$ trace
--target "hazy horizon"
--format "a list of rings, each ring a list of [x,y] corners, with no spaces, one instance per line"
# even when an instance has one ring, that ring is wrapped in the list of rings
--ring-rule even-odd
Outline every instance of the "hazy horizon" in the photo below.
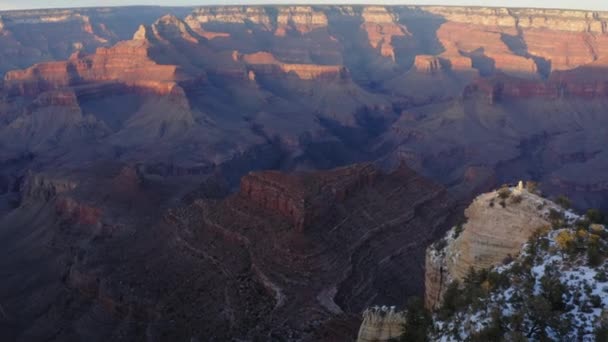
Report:
[[[438,5],[463,6],[508,7],[551,8],[608,11],[608,2],[600,3],[595,0],[565,0],[561,1],[539,0],[532,1],[528,0],[492,0],[488,1],[478,0],[459,1],[455,0],[439,0],[433,1],[423,0],[401,1],[389,1],[375,2],[370,0],[364,1],[355,0],[351,1],[275,1],[246,0],[236,1],[208,1],[166,0],[156,1],[134,0],[125,1],[117,0],[81,0],[77,1],[73,0],[3,0],[0,4],[0,11],[7,10],[49,8],[99,7],[112,6],[151,5],[166,6],[195,6],[218,5],[259,5],[266,4],[270,5],[281,4],[365,4],[392,5]]]

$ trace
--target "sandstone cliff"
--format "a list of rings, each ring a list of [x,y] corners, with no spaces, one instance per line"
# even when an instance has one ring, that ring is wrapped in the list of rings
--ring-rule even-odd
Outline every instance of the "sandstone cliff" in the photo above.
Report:
[[[363,321],[360,328],[356,342],[387,342],[399,338],[403,332],[403,326],[405,322],[405,316],[404,312],[399,312],[395,311],[395,307],[374,307],[364,311],[363,315]]]
[[[400,37],[407,37],[412,36],[404,25],[400,24],[398,16],[390,11],[385,7],[375,6],[364,7],[361,15],[363,22],[361,28],[366,32],[371,46],[379,51],[382,56],[387,57],[395,61],[396,57],[395,49],[393,40]]]
[[[559,209],[555,204],[526,190],[522,187],[509,189],[511,193],[507,199],[502,199],[497,191],[481,195],[475,199],[471,205],[465,210],[466,221],[461,228],[453,228],[440,243],[436,243],[427,249],[425,269],[425,305],[430,309],[437,308],[440,304],[445,290],[452,281],[462,281],[471,268],[475,270],[486,269],[500,264],[508,257],[516,257],[520,252],[523,244],[537,231],[550,226],[548,218],[549,208]]]
[[[314,30],[327,27],[328,21],[326,14],[323,12],[314,10],[311,6],[293,6],[289,7],[280,7],[277,17],[277,26],[275,34],[279,36],[285,36],[288,30],[292,29],[301,34],[305,34]]]

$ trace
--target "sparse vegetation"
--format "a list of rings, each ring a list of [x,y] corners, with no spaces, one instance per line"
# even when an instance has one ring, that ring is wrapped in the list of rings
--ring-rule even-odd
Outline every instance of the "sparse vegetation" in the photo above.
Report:
[[[408,302],[406,310],[406,322],[403,327],[404,332],[399,341],[408,342],[424,342],[429,341],[428,334],[429,336],[429,331],[432,325],[432,317],[429,311],[424,307],[424,303],[419,297],[412,297]]]
[[[595,337],[608,338],[608,324],[590,321],[586,315],[591,315],[603,306],[602,297],[575,272],[567,278],[577,286],[568,285],[563,279],[562,268],[553,262],[545,263],[542,272],[538,275],[538,265],[542,265],[547,256],[561,250],[561,256],[566,264],[579,265],[581,260],[587,259],[589,267],[597,267],[604,262],[603,255],[608,255],[606,247],[608,238],[601,235],[605,230],[590,224],[584,225],[586,220],[577,223],[578,228],[568,228],[555,232],[549,227],[541,228],[530,238],[521,257],[517,258],[507,257],[503,263],[509,265],[504,271],[471,269],[462,282],[454,281],[448,286],[442,307],[438,310],[436,318],[443,322],[439,327],[442,336],[449,336],[456,340],[463,340],[461,332],[465,329],[470,334],[464,340],[473,341],[524,341],[577,340],[572,336],[590,336],[589,330],[581,330],[582,319],[596,324]],[[607,270],[603,267],[597,270],[595,280],[599,282],[608,281]],[[474,313],[484,313],[473,321],[467,321]],[[578,307],[579,317],[569,314],[575,306]],[[561,221],[563,215],[557,211],[553,218]],[[512,292],[507,296],[496,296],[508,290]],[[479,321],[482,327],[472,328]],[[503,309],[508,307],[508,314],[503,313]]]
[[[504,200],[508,199],[511,195],[511,191],[509,187],[507,185],[503,185],[498,191],[498,197],[503,200]]]
[[[570,209],[572,205],[571,201],[568,197],[564,195],[560,195],[555,199],[555,203],[565,209]]]
[[[457,224],[454,230],[454,233],[453,238],[455,239],[459,237],[463,231],[464,230],[463,223],[458,223],[460,224]]]
[[[521,195],[514,195],[512,196],[511,197],[511,203],[518,204],[522,202],[523,198]]]
[[[586,217],[591,223],[600,224],[604,223],[604,215],[597,209],[589,209],[586,213]]]
[[[528,192],[529,191],[531,193],[538,194],[536,195],[540,194],[539,185],[537,182],[533,181],[526,181],[525,186]]]

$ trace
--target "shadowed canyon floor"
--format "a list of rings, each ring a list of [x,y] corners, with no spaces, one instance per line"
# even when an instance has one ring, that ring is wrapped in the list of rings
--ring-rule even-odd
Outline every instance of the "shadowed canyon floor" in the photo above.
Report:
[[[608,208],[608,134],[608,13],[530,9],[393,6],[214,6],[197,8],[140,7],[0,12],[0,205],[0,260],[6,281],[0,284],[0,329],[16,339],[93,340],[147,338],[155,340],[198,338],[204,340],[274,338],[311,340],[355,335],[358,315],[367,305],[404,303],[411,294],[421,295],[425,247],[450,224],[454,206],[503,183],[523,179],[538,180],[546,195],[568,194],[576,206]]]
[[[254,339],[287,340],[352,339],[357,328],[358,312],[375,301],[392,302],[423,291],[424,247],[441,235],[452,220],[453,202],[443,188],[423,178],[404,166],[386,175],[370,164],[360,164],[324,172],[287,174],[272,172],[254,173],[244,178],[241,191],[224,199],[199,199],[163,212],[155,208],[167,206],[163,187],[130,167],[101,166],[94,184],[89,176],[78,183],[64,181],[56,175],[30,175],[23,196],[23,204],[0,221],[4,254],[1,267],[7,272],[0,299],[6,314],[3,327],[15,340],[52,339],[132,340],[141,336],[164,340],[198,338],[203,340]],[[290,206],[302,200],[303,207]]]

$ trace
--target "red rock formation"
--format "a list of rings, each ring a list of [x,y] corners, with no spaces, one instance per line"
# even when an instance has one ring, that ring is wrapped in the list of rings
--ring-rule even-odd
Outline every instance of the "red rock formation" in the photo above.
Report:
[[[398,23],[398,17],[389,11],[386,7],[374,6],[368,6],[363,9],[362,17],[364,21],[360,28],[367,33],[370,45],[375,49],[378,49],[381,55],[389,58],[395,61],[396,57],[393,41],[394,37],[404,37],[411,36],[406,27]]]
[[[310,223],[330,210],[333,204],[344,200],[351,193],[362,187],[371,185],[379,172],[370,164],[362,164],[317,174],[313,176],[306,174],[295,174],[291,175],[273,171],[269,172],[252,173],[242,179],[240,194],[252,200],[261,206],[291,219],[296,231],[304,231]]]
[[[92,55],[74,54],[69,61],[43,63],[24,70],[12,71],[5,76],[5,88],[22,95],[32,96],[48,90],[57,89],[73,86],[78,86],[90,83],[103,83],[112,82],[145,89],[161,94],[170,94],[177,86],[176,82],[189,79],[181,73],[176,65],[161,65],[153,61],[150,57],[150,50],[151,46],[149,29],[142,26],[134,36],[134,40],[122,42],[111,48],[99,48],[96,53]]]
[[[511,75],[523,77],[536,77],[538,72],[536,64],[533,59],[519,56],[514,54],[502,40],[502,33],[498,32],[492,27],[480,26],[451,22],[447,22],[441,26],[437,33],[438,38],[446,50],[445,54],[449,54],[453,55],[464,54],[473,59],[473,64],[477,64],[477,68],[484,74],[491,74],[496,70]]]

